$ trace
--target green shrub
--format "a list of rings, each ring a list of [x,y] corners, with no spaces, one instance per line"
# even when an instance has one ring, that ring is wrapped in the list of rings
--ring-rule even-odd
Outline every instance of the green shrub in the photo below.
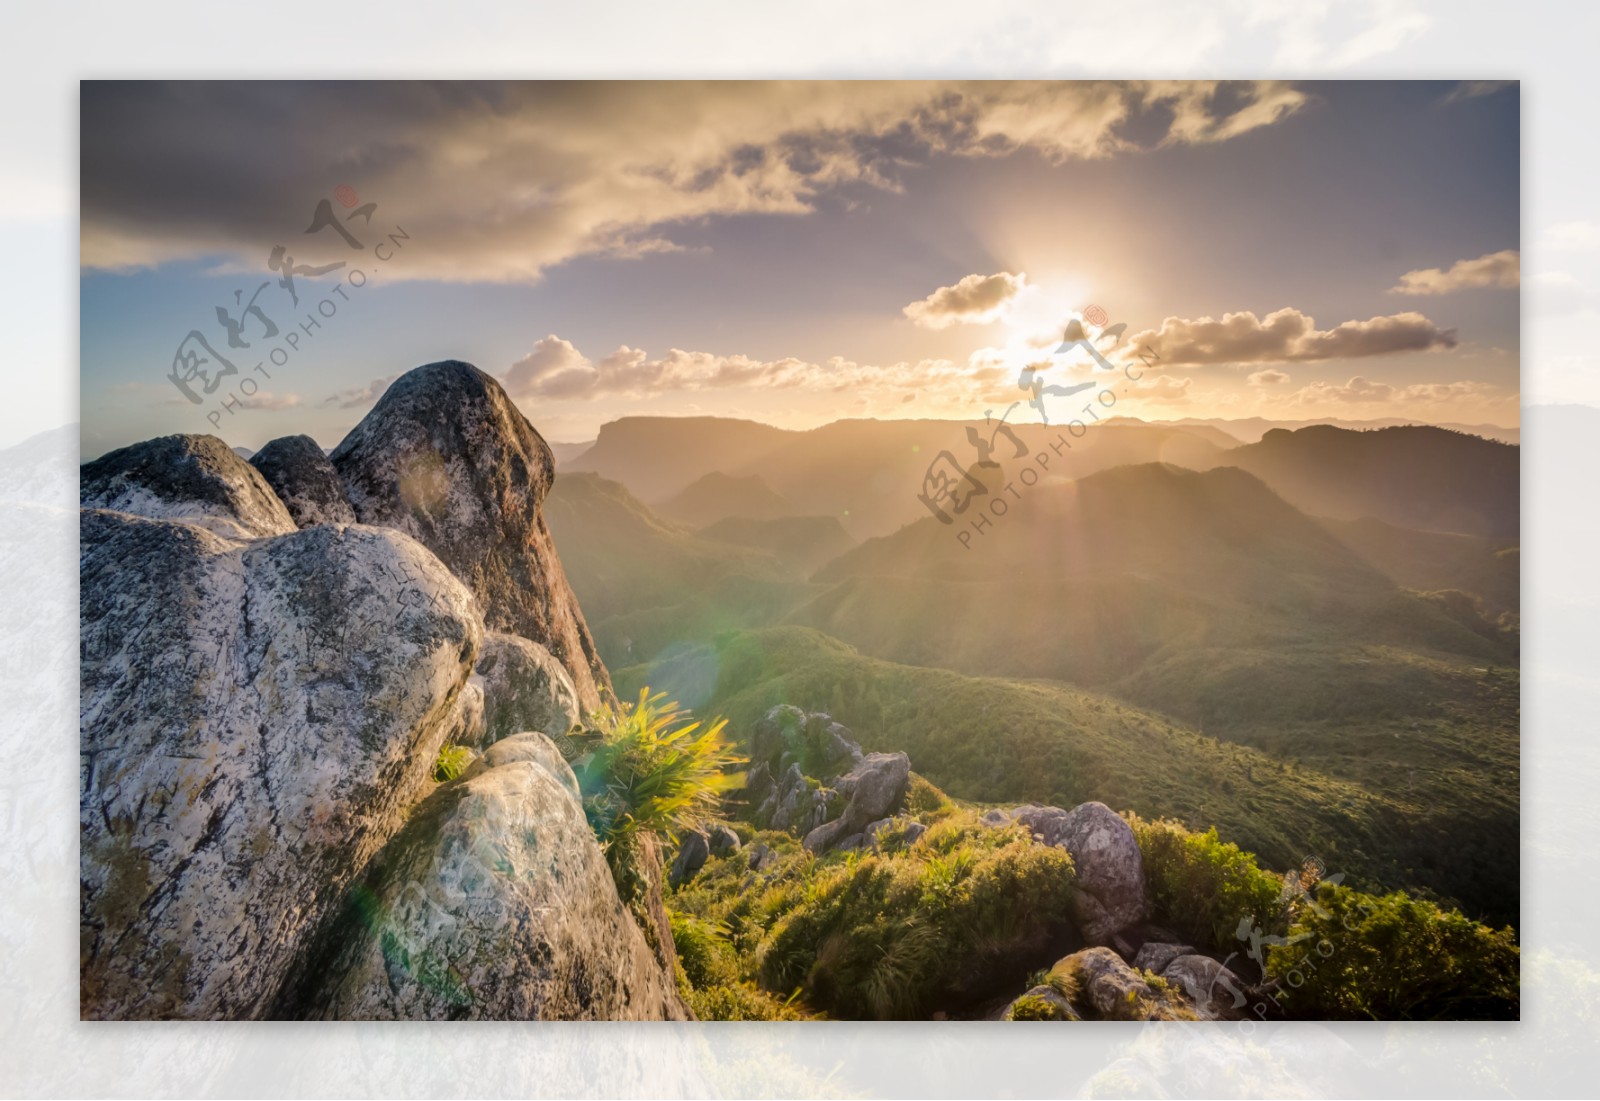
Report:
[[[432,773],[434,781],[442,783],[458,779],[474,759],[474,754],[469,748],[452,745],[446,745],[440,749]]]
[[[955,805],[944,792],[921,775],[913,772],[910,777],[905,797],[906,812],[920,819],[929,820],[953,809]]]
[[[1013,836],[994,846],[961,843],[948,837],[949,847],[943,852],[914,851],[896,856],[864,856],[823,867],[800,889],[797,903],[776,922],[760,953],[759,973],[763,986],[773,990],[801,989],[808,1003],[846,1017],[889,1019],[921,1016],[941,996],[956,992],[989,961],[1016,946],[1044,938],[1060,924],[1073,886],[1072,859],[1062,850],[1034,845]]]
[[[586,814],[621,888],[633,876],[630,867],[639,834],[651,833],[672,839],[688,824],[717,810],[722,793],[742,783],[742,776],[731,771],[740,761],[724,735],[725,719],[704,726],[664,696],[642,689],[637,704],[617,711],[605,710],[592,717],[593,732],[584,732],[577,740],[591,747],[573,763]]]
[[[1171,821],[1146,821],[1130,814],[1129,819],[1142,853],[1147,889],[1156,922],[1205,947],[1236,945],[1241,919],[1260,933],[1281,936],[1288,923],[1288,900],[1282,878],[1257,866],[1255,857],[1229,842],[1221,842],[1214,827],[1204,833],[1194,833]]]
[[[1516,1019],[1519,1005],[1519,949],[1512,929],[1494,930],[1457,912],[1397,892],[1379,897],[1325,883],[1300,908],[1285,944],[1268,948],[1268,973],[1279,982],[1283,1004],[1295,1017],[1339,1019]]]
[[[808,1016],[791,1001],[783,1001],[747,982],[736,982],[716,985],[691,991],[686,1000],[697,1018],[703,1021],[739,1021],[804,1020]]]

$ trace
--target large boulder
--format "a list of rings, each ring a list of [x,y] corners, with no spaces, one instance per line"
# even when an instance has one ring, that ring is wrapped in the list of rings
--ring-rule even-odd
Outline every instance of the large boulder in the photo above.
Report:
[[[1026,806],[1018,809],[1010,819],[1026,828],[1042,843],[1068,850],[1077,869],[1072,919],[1087,942],[1096,945],[1107,944],[1117,932],[1148,917],[1142,855],[1129,824],[1103,803],[1089,802],[1067,811],[1054,807]]]
[[[849,772],[835,782],[835,790],[848,801],[837,817],[816,827],[806,834],[803,843],[806,849],[813,852],[825,851],[847,838],[863,833],[868,825],[890,814],[902,800],[909,782],[910,762],[906,753],[869,753]]]
[[[173,435],[138,443],[111,452],[80,467],[80,507],[112,510],[155,519],[184,521],[232,539],[250,539],[294,532],[296,525],[283,503],[257,469],[234,453],[223,441],[211,435]]]
[[[366,871],[305,974],[306,982],[283,1001],[284,1015],[318,1018],[393,1020],[491,1019],[608,1020],[684,1019],[688,1016],[669,976],[622,902],[577,798],[551,770],[533,759],[514,760],[443,786],[424,802]]]
[[[591,710],[612,699],[610,681],[559,560],[540,508],[555,475],[551,450],[494,379],[467,363],[447,360],[414,369],[399,378],[330,456],[359,521],[402,529],[428,547],[479,597],[487,627],[521,636],[547,647],[570,673],[581,705]]]
[[[342,482],[324,450],[309,435],[279,437],[268,443],[250,459],[250,464],[258,470],[273,489],[296,524],[302,528],[319,524],[356,523],[355,513],[345,495]]]
[[[80,1009],[84,1018],[247,1018],[261,1015],[313,932],[365,861],[400,827],[403,814],[430,786],[434,759],[459,714],[458,703],[483,631],[471,593],[425,548],[400,532],[354,526],[294,530],[286,514],[272,521],[290,533],[238,543],[207,530],[220,513],[199,513],[194,524],[89,509],[80,515],[81,726]],[[211,451],[170,447],[174,462],[188,464]],[[273,519],[263,493],[258,521]]]
[[[559,741],[581,717],[578,694],[568,670],[544,647],[520,636],[487,631],[476,669],[476,678],[481,682],[485,700],[485,745],[521,732],[537,731]]]

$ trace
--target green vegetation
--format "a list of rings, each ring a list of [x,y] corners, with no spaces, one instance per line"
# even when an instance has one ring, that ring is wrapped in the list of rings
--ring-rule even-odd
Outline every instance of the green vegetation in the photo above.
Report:
[[[1279,936],[1288,923],[1289,909],[1282,877],[1259,868],[1255,857],[1231,843],[1221,841],[1215,828],[1197,834],[1169,821],[1150,822],[1128,815],[1143,858],[1147,892],[1156,922],[1199,945],[1216,948],[1236,941],[1241,921],[1250,923],[1246,926]]]
[[[1495,930],[1429,902],[1397,892],[1377,897],[1325,882],[1316,889],[1314,900],[1306,900],[1289,930],[1288,944],[1268,948],[1268,972],[1279,981],[1281,1001],[1300,1018],[1409,1020],[1448,1019],[1516,1019],[1519,1005],[1519,949],[1512,929]]]
[[[1167,716],[1059,682],[976,677],[876,660],[814,630],[786,627],[723,633],[714,642],[651,665],[612,670],[620,691],[649,681],[676,693],[688,685],[742,732],[779,702],[830,712],[871,751],[907,751],[919,773],[955,798],[984,803],[1038,802],[1067,807],[1092,799],[1153,819],[1167,818],[1199,831],[1211,827],[1273,869],[1297,868],[1308,853],[1347,873],[1350,885],[1379,892],[1403,886],[1497,922],[1515,921],[1518,885],[1504,870],[1517,867],[1517,679],[1515,669],[1471,669],[1391,651],[1332,667],[1329,698],[1354,691],[1336,686],[1342,675],[1412,677],[1447,686],[1451,702],[1435,704],[1428,718],[1392,718],[1369,725],[1340,721],[1283,726],[1262,737],[1272,751],[1209,736]],[[1210,676],[1264,696],[1283,688],[1270,678],[1257,687],[1225,654],[1214,654]],[[1190,667],[1197,679],[1207,674],[1199,654]]]
[[[796,994],[810,1008],[849,1018],[922,1017],[937,1008],[960,1004],[985,992],[985,984],[1004,979],[1028,957],[1048,949],[1063,920],[1073,881],[1071,858],[1063,851],[1032,844],[1019,830],[986,828],[967,812],[945,818],[912,847],[868,856],[852,853],[814,858],[783,833],[757,834],[779,854],[776,865],[755,878],[739,859],[712,861],[694,881],[668,898],[686,973],[719,988],[749,981],[775,996]]]
[[[447,745],[440,748],[432,773],[434,781],[442,783],[457,779],[473,761],[474,755],[470,749],[462,746]]]
[[[675,840],[684,826],[717,808],[722,793],[742,784],[742,776],[732,770],[740,761],[724,735],[725,719],[704,725],[663,695],[643,688],[636,704],[616,710],[606,709],[591,717],[592,730],[580,732],[571,743],[590,746],[573,764],[587,816],[626,901],[636,897],[639,887],[635,865],[642,835],[649,834]]]

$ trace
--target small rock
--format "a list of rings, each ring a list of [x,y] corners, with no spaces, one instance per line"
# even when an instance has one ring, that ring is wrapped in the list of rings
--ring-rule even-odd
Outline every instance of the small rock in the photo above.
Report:
[[[1056,967],[1070,967],[1076,972],[1083,995],[1101,1018],[1111,1020],[1142,1020],[1147,1018],[1150,989],[1144,978],[1109,948],[1101,946],[1083,950],[1058,963]]]
[[[710,855],[717,857],[724,857],[738,851],[741,847],[741,843],[737,833],[728,825],[721,823],[716,823],[709,827],[708,831]]]
[[[1207,1019],[1236,1019],[1246,1011],[1247,998],[1245,992],[1246,985],[1240,977],[1218,961],[1200,954],[1185,954],[1172,959],[1160,973],[1168,982],[1181,987],[1193,1003],[1196,1013]]]
[[[686,832],[681,839],[678,853],[668,873],[668,881],[671,886],[677,887],[689,881],[705,864],[710,854],[710,845],[708,836],[703,830],[695,829]]]
[[[560,746],[570,730],[581,718],[577,691],[566,668],[543,646],[520,636],[492,631],[486,632],[475,671],[481,680],[485,705],[484,745],[528,730],[545,734]]]
[[[1133,956],[1132,965],[1135,969],[1161,975],[1166,967],[1177,957],[1193,953],[1195,949],[1188,945],[1147,942]]]
[[[1051,986],[1039,985],[1028,990],[1023,997],[1042,1000],[1053,1008],[1055,1016],[1043,1020],[1080,1021],[1082,1017],[1066,998]],[[1012,1021],[1017,1020],[1015,1015],[1019,1004],[1023,999],[1019,998],[1008,1005],[1000,1016],[1002,1020]],[[1028,1017],[1024,1020],[1041,1019]]]

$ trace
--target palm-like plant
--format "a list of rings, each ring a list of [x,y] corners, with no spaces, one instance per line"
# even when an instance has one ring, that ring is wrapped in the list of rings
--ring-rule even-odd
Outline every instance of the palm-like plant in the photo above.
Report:
[[[662,693],[651,694],[646,687],[635,705],[617,710],[605,709],[590,720],[596,734],[574,765],[589,820],[615,873],[627,858],[642,833],[656,833],[674,841],[686,826],[715,810],[723,793],[743,784],[743,775],[731,770],[743,762],[724,735],[726,720],[720,718],[706,726]]]

